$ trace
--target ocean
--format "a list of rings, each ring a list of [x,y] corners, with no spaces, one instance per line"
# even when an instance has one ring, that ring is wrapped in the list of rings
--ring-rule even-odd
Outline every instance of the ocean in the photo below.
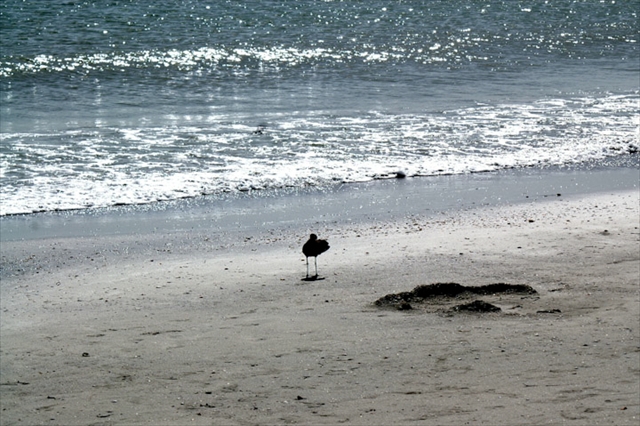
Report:
[[[637,2],[616,0],[492,1],[179,1],[38,1],[4,0],[0,5],[0,215],[109,207],[289,188],[330,188],[344,183],[422,176],[455,175],[534,167],[544,168],[610,160],[637,152],[639,139],[640,65]]]

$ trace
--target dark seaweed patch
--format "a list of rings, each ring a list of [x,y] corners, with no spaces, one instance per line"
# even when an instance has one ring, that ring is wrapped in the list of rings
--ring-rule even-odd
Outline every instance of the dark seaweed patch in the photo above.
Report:
[[[466,286],[456,283],[436,283],[432,284],[416,286],[412,291],[392,294],[388,294],[375,301],[375,305],[381,307],[394,307],[405,306],[412,303],[423,303],[427,302],[431,299],[441,298],[461,298],[476,295],[519,294],[531,295],[538,293],[531,286],[519,284],[496,283],[482,286]]]
[[[452,310],[456,312],[464,311],[471,312],[478,312],[483,313],[494,312],[498,312],[502,309],[494,305],[481,300],[476,300],[470,303],[458,305],[453,307]]]

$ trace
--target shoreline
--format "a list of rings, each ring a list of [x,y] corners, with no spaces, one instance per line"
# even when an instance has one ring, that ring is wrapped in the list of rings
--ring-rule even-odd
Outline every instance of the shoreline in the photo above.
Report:
[[[79,266],[87,259],[100,258],[116,261],[121,258],[163,260],[198,252],[211,254],[235,250],[258,242],[299,241],[313,232],[331,235],[332,229],[391,222],[401,222],[417,218],[432,218],[480,208],[505,205],[529,205],[554,199],[565,199],[614,191],[639,190],[640,170],[632,167],[583,167],[578,168],[546,170],[528,169],[477,174],[388,180],[346,185],[330,190],[313,188],[303,191],[277,192],[185,201],[141,209],[128,207],[95,212],[83,211],[49,213],[0,218],[0,241],[2,248],[0,259],[0,279],[7,279],[16,274]]]
[[[185,234],[165,235],[162,243],[132,256],[123,251],[122,235],[11,242],[25,270],[2,279],[0,352],[2,424],[283,424],[446,424],[483,423],[488,424],[596,423],[636,424],[640,414],[637,386],[640,379],[639,274],[639,195],[637,189],[569,196],[528,198],[526,203],[492,204],[384,220],[326,221],[314,225],[320,237],[329,237],[331,249],[317,259],[322,280],[304,283],[305,264],[300,248],[307,235],[271,233],[275,228],[224,247],[214,247],[208,241],[185,239]],[[436,311],[378,309],[373,304],[379,297],[435,282],[456,282],[470,287],[501,282],[530,285],[539,293],[534,297],[486,299],[503,309],[497,314],[452,314]],[[55,252],[47,261],[36,253]]]
[[[431,218],[486,206],[529,204],[552,199],[568,199],[586,194],[633,189],[638,190],[640,170],[626,164],[604,168],[601,163],[573,168],[507,170],[489,173],[388,180],[344,185],[330,190],[314,188],[304,190],[251,194],[168,203],[140,208],[133,206],[95,211],[54,212],[21,216],[0,217],[0,241],[2,248],[0,259],[0,280],[18,274],[81,265],[85,259],[100,258],[116,261],[121,258],[160,260],[195,252],[212,253],[236,249],[257,241],[287,241],[305,238],[312,232],[331,233],[332,228],[401,221],[417,217]]]
[[[298,221],[302,222],[307,218],[326,221],[327,215],[338,221],[386,220],[401,217],[405,214],[433,214],[441,211],[472,208],[483,205],[519,203],[559,194],[565,196],[637,188],[640,179],[639,156],[635,154],[603,161],[558,167],[510,169],[466,174],[380,179],[364,182],[343,183],[332,187],[284,188],[233,194],[223,194],[143,204],[29,213],[0,216],[0,241],[70,236],[74,237],[119,234],[169,232],[207,227],[213,231],[234,228],[258,228],[261,223],[280,225]],[[175,226],[179,219],[187,225]],[[229,220],[230,216],[237,216],[240,220]],[[411,206],[405,203],[411,196]],[[215,222],[213,227],[206,222]]]

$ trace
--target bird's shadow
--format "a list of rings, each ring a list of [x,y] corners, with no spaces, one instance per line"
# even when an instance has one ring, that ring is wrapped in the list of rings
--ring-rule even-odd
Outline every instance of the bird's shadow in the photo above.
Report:
[[[310,277],[306,277],[301,279],[301,281],[318,281],[326,279],[323,277],[316,276],[312,276]]]

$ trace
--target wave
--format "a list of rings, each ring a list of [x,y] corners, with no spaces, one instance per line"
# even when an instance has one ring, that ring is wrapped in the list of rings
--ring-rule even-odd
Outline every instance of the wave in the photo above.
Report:
[[[606,158],[637,151],[639,137],[637,107],[640,96],[636,93],[624,95],[564,99],[550,98],[527,104],[482,105],[430,114],[393,114],[376,111],[358,115],[310,114],[303,116],[271,115],[258,133],[254,125],[218,116],[204,121],[210,125],[74,129],[48,133],[0,133],[0,193],[2,200],[0,215],[154,202],[206,195],[287,187],[328,186],[346,182],[358,182],[396,177],[399,172],[408,177],[471,173],[512,168],[574,164]]]

